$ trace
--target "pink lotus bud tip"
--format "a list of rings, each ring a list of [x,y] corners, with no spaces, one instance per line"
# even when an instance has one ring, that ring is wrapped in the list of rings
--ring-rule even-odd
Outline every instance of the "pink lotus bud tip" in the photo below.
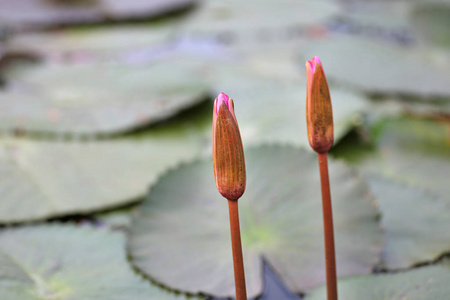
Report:
[[[318,56],[314,56],[312,60],[314,62],[318,62],[316,63],[321,64],[320,60]]]
[[[307,61],[307,63],[309,63],[312,73],[314,74],[315,70],[315,68],[316,64],[314,63],[317,63],[321,65],[322,65],[320,60],[318,56],[314,56],[311,61]]]
[[[220,113],[219,112],[219,109],[222,103],[222,102],[226,102],[225,103],[229,109],[229,96],[222,92],[218,95],[217,99],[218,99],[216,107],[216,114]]]

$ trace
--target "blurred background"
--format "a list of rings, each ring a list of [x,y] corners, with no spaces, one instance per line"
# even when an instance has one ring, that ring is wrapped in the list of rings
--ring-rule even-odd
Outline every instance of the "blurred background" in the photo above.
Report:
[[[50,177],[44,185],[55,184],[72,171],[70,164],[85,164],[86,171],[77,165],[78,172],[91,172],[97,164],[99,174],[92,175],[92,193],[98,193],[108,199],[117,198],[97,205],[97,199],[88,202],[97,207],[111,206],[141,197],[150,181],[137,175],[147,174],[143,164],[138,173],[130,163],[140,164],[139,153],[155,168],[154,177],[169,166],[202,154],[209,154],[212,100],[222,91],[235,100],[237,114],[245,146],[276,142],[307,146],[305,114],[305,61],[317,55],[322,61],[330,86],[333,103],[335,130],[334,155],[354,162],[365,152],[379,153],[395,140],[419,157],[439,154],[437,166],[448,166],[450,91],[450,2],[445,0],[405,1],[322,0],[318,1],[283,0],[279,1],[215,1],[169,0],[162,1],[64,0],[2,0],[0,15],[1,36],[0,53],[0,125],[6,157],[22,161],[23,168],[36,173],[35,177]],[[109,148],[107,144],[113,141],[124,149],[112,151],[108,171],[96,157],[97,147]],[[119,184],[110,183],[103,177],[127,166],[130,170],[127,178],[115,179]],[[99,191],[93,182],[128,189],[119,198],[114,191]],[[48,156],[46,151],[56,151],[52,162],[43,163],[40,155]],[[74,149],[73,158],[53,146]],[[67,184],[72,191],[79,182],[67,177]],[[78,211],[84,208],[67,205],[62,212]],[[51,186],[48,194],[56,197],[58,188]],[[76,202],[88,196],[77,190]],[[39,169],[34,160],[44,164]],[[89,148],[82,151],[76,147]]]
[[[130,226],[130,212],[162,174],[182,163],[210,155],[212,104],[219,92],[225,92],[233,99],[245,149],[262,144],[290,144],[310,150],[307,140],[305,114],[306,76],[305,61],[319,55],[330,86],[335,124],[335,145],[330,155],[351,165],[362,174],[377,174],[404,185],[418,188],[448,204],[450,200],[449,178],[450,174],[450,0],[262,0],[258,1],[178,0],[0,0],[0,223],[11,224],[42,220],[68,220],[104,222],[121,228]],[[439,254],[449,250],[450,245],[445,245]]]

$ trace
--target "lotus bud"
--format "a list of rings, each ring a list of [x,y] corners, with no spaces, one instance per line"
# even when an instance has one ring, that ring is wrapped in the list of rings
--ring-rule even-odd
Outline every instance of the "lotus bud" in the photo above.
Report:
[[[213,119],[213,126],[212,130],[213,136],[213,143],[212,147],[213,155],[213,162],[215,181],[218,190],[222,196],[229,200],[238,200],[244,192],[246,187],[246,173],[243,146],[237,121],[235,116],[233,100],[229,98],[226,94],[220,93],[214,102]]]
[[[307,122],[307,128],[309,143],[314,150],[319,153],[324,153],[329,151],[333,144],[334,138],[334,131],[331,100],[329,90],[326,78],[319,58],[316,55],[312,60],[306,62],[307,80],[306,114]]]

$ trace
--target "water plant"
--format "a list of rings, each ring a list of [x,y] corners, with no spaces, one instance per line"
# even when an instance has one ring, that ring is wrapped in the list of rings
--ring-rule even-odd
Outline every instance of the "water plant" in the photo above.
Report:
[[[214,173],[216,186],[221,195],[228,200],[233,261],[235,281],[236,295],[237,300],[247,300],[241,240],[239,223],[238,200],[245,191],[246,183],[246,175],[244,153],[238,125],[235,117],[233,100],[229,98],[226,94],[220,93],[214,102],[213,119],[213,127],[212,131],[213,139],[212,148]]]
[[[324,72],[319,58],[316,55],[312,60],[306,62],[307,80],[306,112],[308,139],[313,150],[317,152],[318,156],[322,196],[322,203],[324,230],[325,252],[327,290],[328,300],[338,300],[337,292],[336,269],[333,220],[328,169],[328,162],[327,153],[333,145],[334,135],[334,131],[331,100],[328,86]]]

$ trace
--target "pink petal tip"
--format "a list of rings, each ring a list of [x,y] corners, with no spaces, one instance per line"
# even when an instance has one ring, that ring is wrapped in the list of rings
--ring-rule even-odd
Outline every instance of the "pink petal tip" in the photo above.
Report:
[[[321,65],[321,62],[318,56],[314,56],[311,61],[307,61],[309,64],[311,68],[312,73],[316,72],[315,71],[315,65],[316,67],[315,63],[317,63]]]
[[[314,62],[316,62],[321,65],[321,64],[320,60],[318,56],[314,56],[312,60]]]
[[[218,99],[216,106],[216,113],[218,114],[220,106],[221,106],[222,102],[226,102],[225,103],[229,109],[229,96],[222,92],[218,95],[217,99]]]

